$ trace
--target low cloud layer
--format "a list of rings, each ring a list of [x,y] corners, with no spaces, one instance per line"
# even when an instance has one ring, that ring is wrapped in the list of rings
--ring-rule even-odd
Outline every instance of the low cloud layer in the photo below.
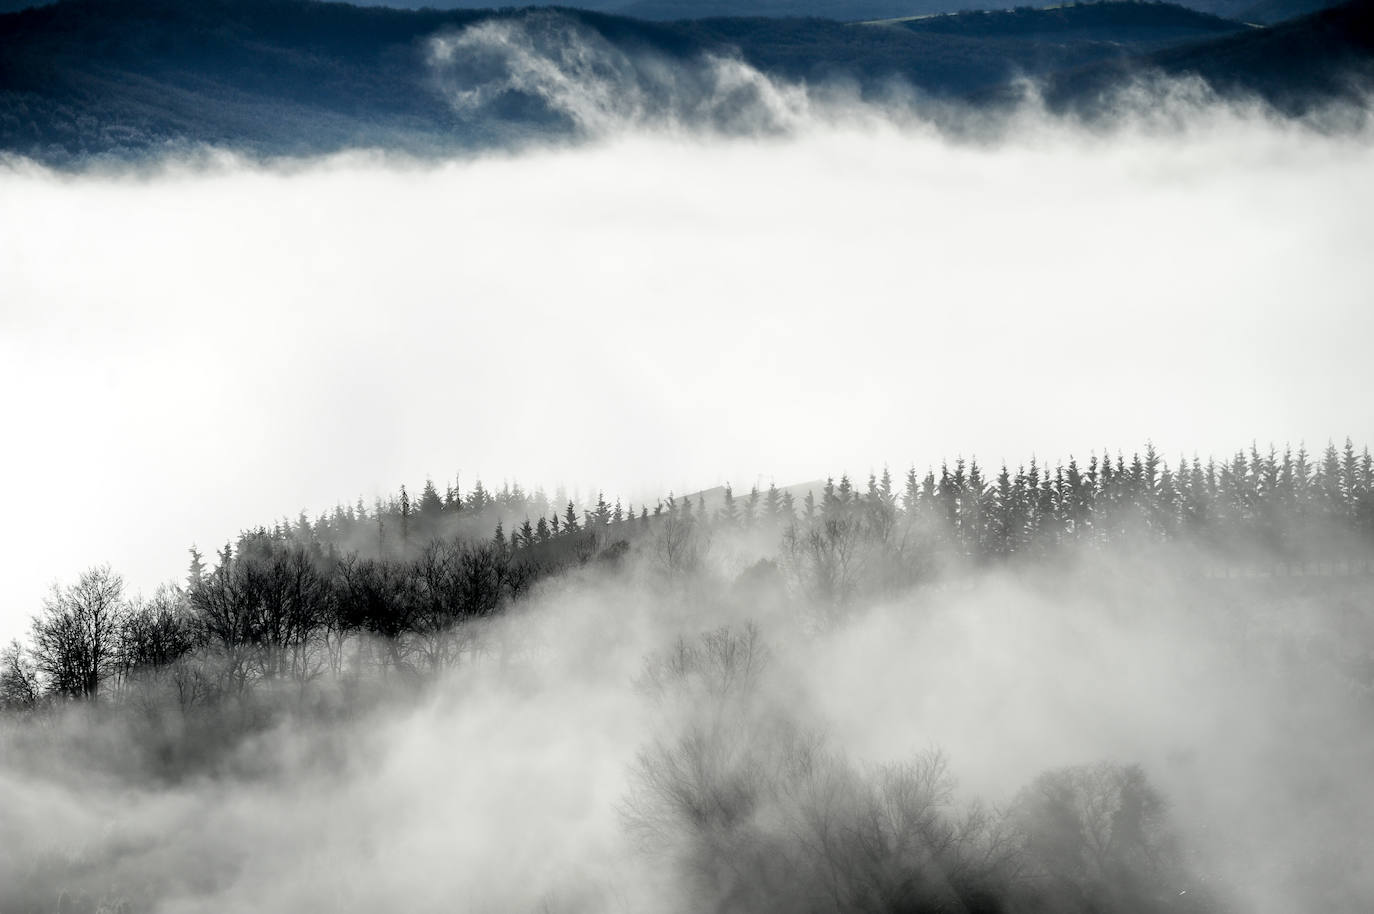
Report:
[[[209,549],[246,526],[450,474],[617,492],[632,500],[732,481],[738,486],[932,462],[959,452],[1012,462],[1155,442],[1164,454],[1226,453],[1255,439],[1323,445],[1329,437],[1374,438],[1364,394],[1374,383],[1363,343],[1371,334],[1374,145],[1365,131],[1323,132],[1244,108],[1209,104],[1186,91],[1104,131],[1023,112],[993,140],[956,140],[917,117],[895,119],[882,109],[787,107],[787,131],[763,137],[634,126],[593,111],[599,140],[425,164],[367,152],[267,167],[216,157],[139,172],[58,175],[18,160],[0,170],[1,382],[5,387],[3,472],[16,518],[0,536],[10,567],[0,599],[0,636],[19,633],[50,583],[106,559],[144,590],[180,573],[189,543]]]

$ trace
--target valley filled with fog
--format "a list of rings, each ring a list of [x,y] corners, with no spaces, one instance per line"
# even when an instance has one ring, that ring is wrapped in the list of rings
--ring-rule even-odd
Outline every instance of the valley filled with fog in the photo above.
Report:
[[[11,563],[0,632],[16,635],[51,582],[108,559],[146,591],[181,572],[189,544],[208,552],[243,528],[304,510],[311,515],[426,478],[561,484],[587,498],[596,486],[634,501],[719,485],[794,484],[836,473],[928,467],[959,454],[1047,462],[1151,439],[1169,457],[1223,455],[1240,446],[1374,438],[1366,394],[1374,381],[1366,350],[1374,204],[1370,137],[1363,131],[1329,134],[1246,110],[1181,103],[1176,111],[1100,133],[1032,114],[996,139],[953,142],[919,121],[896,123],[864,108],[763,139],[627,130],[584,145],[426,164],[367,153],[268,167],[223,161],[160,164],[151,172],[58,176],[18,161],[3,173],[4,382],[8,426],[26,438],[5,456],[13,506],[27,520],[0,533]]]
[[[931,98],[895,82],[886,93],[779,79],[736,59],[630,59],[577,33],[540,34],[496,22],[441,34],[431,45],[432,88],[462,117],[528,94],[572,128],[439,155],[372,143],[325,155],[260,156],[210,144],[60,167],[16,154],[0,159],[0,467],[12,520],[1,528],[0,685],[0,911],[946,911],[1279,912],[1369,908],[1370,718],[1374,710],[1374,479],[1372,472],[1374,145],[1366,104],[1341,98],[1291,117],[1253,96],[1220,96],[1199,79],[1141,79],[1115,95],[1110,118],[1054,110],[1028,82],[1018,103],[990,110]],[[79,627],[100,631],[104,654],[63,655]]]

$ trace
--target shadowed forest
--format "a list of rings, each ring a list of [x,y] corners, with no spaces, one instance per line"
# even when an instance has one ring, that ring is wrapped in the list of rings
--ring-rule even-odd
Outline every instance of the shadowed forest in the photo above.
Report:
[[[234,904],[251,856],[231,849],[192,878],[178,868],[207,847],[175,850],[111,812],[143,785],[194,795],[280,790],[294,778],[351,779],[358,758],[375,759],[381,725],[439,701],[460,716],[468,705],[514,708],[567,685],[568,663],[606,664],[605,692],[633,702],[627,746],[609,765],[616,788],[610,832],[634,847],[634,873],[502,900],[532,910],[636,910],[633,892],[647,892],[669,910],[858,912],[989,911],[1121,912],[1246,910],[1248,872],[1155,781],[1158,764],[1171,788],[1206,780],[1187,749],[1153,760],[1110,755],[1020,774],[1020,785],[969,797],[945,748],[928,741],[899,759],[873,762],[852,753],[865,743],[817,721],[827,678],[853,661],[819,659],[876,626],[982,619],[976,638],[997,641],[1008,623],[1054,630],[1065,603],[1091,607],[1091,626],[1149,640],[1185,628],[1202,665],[1253,700],[1267,687],[1333,696],[1325,718],[1301,724],[1325,742],[1333,788],[1368,748],[1347,729],[1374,710],[1374,635],[1367,612],[1374,578],[1374,473],[1369,452],[1348,441],[1319,453],[1250,449],[1224,461],[1164,460],[1156,451],[987,470],[974,459],[823,484],[668,495],[650,504],[576,503],[563,492],[448,484],[247,531],[210,557],[193,548],[187,580],[135,597],[106,565],[55,588],[34,617],[30,638],[0,653],[0,800],[18,804],[20,784],[100,793],[106,831],[74,839],[62,829],[81,818],[31,800],[0,825],[0,911],[21,912],[180,909],[177,903]],[[1334,872],[1361,847],[1334,818],[1321,859],[1290,861],[1269,898],[1345,905],[1369,897],[1359,876]],[[901,681],[905,647],[862,655]],[[989,604],[1042,615],[1015,622],[985,620]],[[1041,663],[1072,662],[1032,640],[1017,649]],[[1338,793],[1307,802],[1327,817],[1337,796],[1354,817],[1362,805]],[[594,706],[573,713],[592,731],[605,724]],[[1156,594],[1167,594],[1171,608],[1141,619]],[[1164,667],[1145,676],[1172,695]],[[589,623],[573,607],[603,605]],[[1290,712],[1260,705],[1275,722]]]
[[[604,135],[609,123],[703,128],[733,136],[783,131],[771,92],[736,80],[729,67],[741,66],[807,97],[821,111],[841,97],[900,115],[933,118],[956,134],[988,126],[979,118],[1042,104],[1059,115],[1108,125],[1127,111],[1140,82],[1188,80],[1219,98],[1263,105],[1282,117],[1323,119],[1336,109],[1335,127],[1362,122],[1374,40],[1369,0],[1355,0],[1315,12],[1302,0],[1231,4],[1100,3],[957,13],[925,18],[910,4],[843,5],[812,13],[832,18],[771,18],[767,9],[733,10],[646,0],[626,10],[639,19],[575,8],[404,10],[291,0],[180,3],[163,0],[66,0],[0,16],[0,150],[55,167],[81,168],[233,151],[251,158],[324,155],[360,148],[393,150],[424,158]],[[570,96],[558,73],[582,87]]]

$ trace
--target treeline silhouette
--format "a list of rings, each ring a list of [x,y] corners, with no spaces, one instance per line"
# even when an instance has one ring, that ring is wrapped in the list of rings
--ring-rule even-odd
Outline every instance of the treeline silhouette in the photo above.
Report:
[[[362,500],[311,520],[304,514],[252,532],[251,537],[382,558],[408,555],[434,539],[461,537],[544,559],[594,555],[587,545],[602,538],[633,540],[667,516],[683,517],[704,530],[778,530],[842,519],[860,521],[883,536],[920,527],[929,547],[946,556],[980,559],[1036,554],[1066,542],[1107,542],[1127,536],[1166,541],[1186,537],[1237,555],[1255,556],[1255,546],[1279,564],[1362,560],[1374,534],[1374,461],[1367,446],[1358,450],[1348,438],[1342,448],[1330,443],[1317,459],[1303,449],[1240,450],[1227,460],[1179,459],[1172,467],[1151,444],[1129,457],[1092,454],[1082,465],[1076,458],[1051,468],[1032,461],[1013,470],[1004,463],[994,476],[975,459],[960,459],[919,475],[913,466],[898,483],[888,470],[870,475],[862,488],[845,475],[803,493],[773,485],[738,496],[729,484],[719,492],[661,498],[652,506],[608,502],[603,492],[581,509],[560,489],[552,499],[540,488],[529,493],[516,482],[493,492],[478,481],[468,494],[450,485],[442,495],[430,480],[416,499],[404,489],[367,510]],[[575,545],[573,549],[542,548],[559,542]]]
[[[991,476],[972,458],[920,474],[911,468],[900,485],[886,469],[858,487],[846,476],[800,494],[776,486],[667,497],[650,506],[598,499],[585,507],[511,484],[494,493],[478,483],[468,492],[427,482],[415,500],[406,489],[387,499],[248,531],[218,552],[212,567],[194,547],[186,585],[166,585],[148,599],[126,599],[120,576],[107,567],[93,568],[72,585],[55,588],[35,618],[29,644],[13,643],[0,654],[0,707],[31,711],[54,701],[167,695],[184,709],[288,687],[301,696],[315,683],[336,683],[374,673],[386,680],[415,681],[488,651],[482,627],[541,580],[576,566],[614,571],[634,553],[651,572],[670,580],[708,574],[710,550],[724,545],[758,560],[734,582],[754,599],[791,605],[809,627],[840,624],[854,605],[991,563],[1039,562],[1078,550],[1186,546],[1175,555],[1181,573],[1216,575],[1369,573],[1374,544],[1374,469],[1369,452],[1348,441],[1313,458],[1304,450],[1249,449],[1223,461],[1181,460],[1171,467],[1151,445],[1128,458],[1091,455],[1086,464],[1003,466]]]

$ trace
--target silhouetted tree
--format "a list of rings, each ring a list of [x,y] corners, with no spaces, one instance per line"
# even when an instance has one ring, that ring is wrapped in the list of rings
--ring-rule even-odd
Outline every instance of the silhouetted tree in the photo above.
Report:
[[[35,707],[40,700],[42,690],[37,669],[17,639],[0,650],[0,710],[21,711]]]
[[[43,613],[33,620],[32,655],[35,667],[46,677],[48,688],[58,694],[79,698],[95,698],[103,680],[116,669],[119,653],[121,629],[128,610],[122,596],[123,580],[107,566],[98,566],[83,573],[76,583],[65,588],[54,587],[44,606]]]
[[[119,665],[126,676],[172,664],[195,648],[197,637],[193,620],[184,606],[184,595],[174,589],[162,588],[149,600],[137,602],[131,605],[124,619],[119,642]]]

